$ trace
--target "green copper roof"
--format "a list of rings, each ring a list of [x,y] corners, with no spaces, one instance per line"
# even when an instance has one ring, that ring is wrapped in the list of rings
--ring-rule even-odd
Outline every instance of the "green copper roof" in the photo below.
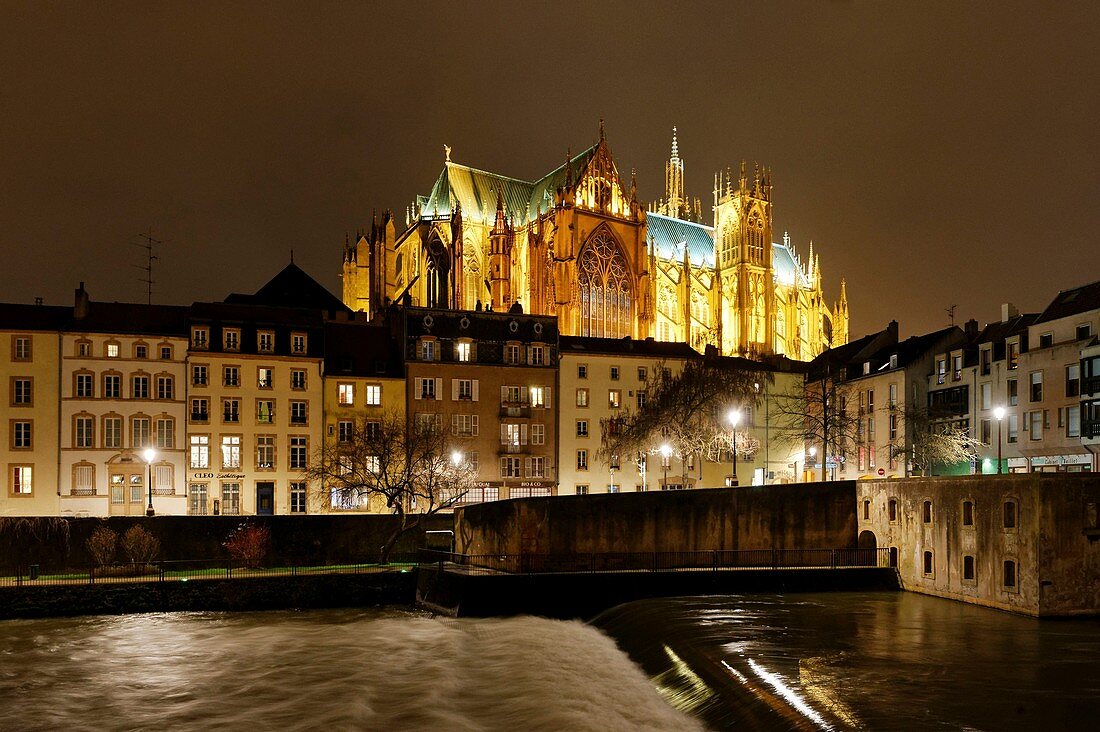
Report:
[[[686,246],[690,262],[694,266],[715,266],[713,228],[702,224],[683,220],[651,212],[646,214],[650,242],[658,257],[682,262]]]

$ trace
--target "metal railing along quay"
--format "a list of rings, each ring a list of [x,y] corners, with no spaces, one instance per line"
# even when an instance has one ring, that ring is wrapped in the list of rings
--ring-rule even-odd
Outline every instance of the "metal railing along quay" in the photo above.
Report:
[[[890,566],[889,548],[863,549],[843,549],[710,550],[612,553],[534,554],[462,554],[432,550],[420,550],[419,566],[470,574],[524,574],[646,572],[746,570],[877,568]]]
[[[418,556],[411,554],[393,555],[388,563],[366,562],[337,563],[326,565],[310,565],[278,562],[276,566],[256,566],[230,559],[192,560],[156,560],[142,564],[126,563],[107,566],[81,567],[58,570],[43,571],[33,564],[20,566],[8,571],[0,571],[0,588],[9,587],[104,584],[110,583],[175,582],[317,575],[365,574],[408,571],[416,567]]]

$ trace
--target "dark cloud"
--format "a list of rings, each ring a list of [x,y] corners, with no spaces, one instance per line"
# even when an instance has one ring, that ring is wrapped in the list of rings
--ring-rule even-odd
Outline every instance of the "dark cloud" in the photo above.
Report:
[[[995,319],[1002,300],[1037,310],[1057,291],[1100,276],[1094,241],[1100,226],[1096,139],[1099,13],[1095,4],[774,3],[656,4],[622,3],[285,3],[6,3],[0,6],[0,252],[0,300],[64,302],[82,278],[97,299],[140,299],[136,234],[148,228],[167,241],[157,276],[160,302],[186,302],[256,287],[290,256],[336,291],[343,234],[368,225],[373,207],[399,210],[431,185],[449,143],[456,161],[521,177],[537,177],[594,139],[601,116],[622,172],[636,166],[643,198],[659,195],[671,126],[678,125],[689,190],[707,201],[714,171],[748,157],[774,168],[777,236],[786,228],[803,252],[812,237],[821,258],[829,296],[848,278],[855,335],[897,317],[906,333],[939,327],[952,303],[962,318]]]

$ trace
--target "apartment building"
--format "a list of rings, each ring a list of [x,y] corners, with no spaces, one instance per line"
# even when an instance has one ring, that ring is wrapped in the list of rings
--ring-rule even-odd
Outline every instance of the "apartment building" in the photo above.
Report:
[[[67,308],[36,305],[0,304],[0,383],[7,392],[3,399],[5,418],[0,425],[6,433],[0,444],[0,464],[5,472],[4,483],[0,493],[0,516],[57,515],[60,509],[57,485],[58,460],[58,410],[60,365],[59,334],[71,311]]]
[[[151,507],[154,514],[183,514],[186,505],[183,487],[186,419],[184,390],[187,343],[187,307],[92,302],[82,284],[76,293],[72,316],[61,336],[60,417],[60,462],[58,480],[62,516],[146,515]]]
[[[523,315],[515,305],[512,312],[504,313],[405,307],[391,310],[390,326],[404,347],[406,410],[410,426],[417,422],[448,431],[453,441],[453,453],[478,476],[462,502],[475,502],[521,497],[557,495],[557,400],[558,326],[555,317]]]

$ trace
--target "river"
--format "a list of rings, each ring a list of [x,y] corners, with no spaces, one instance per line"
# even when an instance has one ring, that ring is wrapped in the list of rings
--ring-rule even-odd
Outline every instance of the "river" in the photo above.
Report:
[[[590,624],[528,617],[456,620],[396,609],[232,614],[183,613],[0,622],[0,730],[346,730],[534,730],[857,729],[1087,729],[1083,721],[1100,717],[1100,621],[1038,621],[919,595],[884,592],[662,599],[630,603],[602,614]]]

